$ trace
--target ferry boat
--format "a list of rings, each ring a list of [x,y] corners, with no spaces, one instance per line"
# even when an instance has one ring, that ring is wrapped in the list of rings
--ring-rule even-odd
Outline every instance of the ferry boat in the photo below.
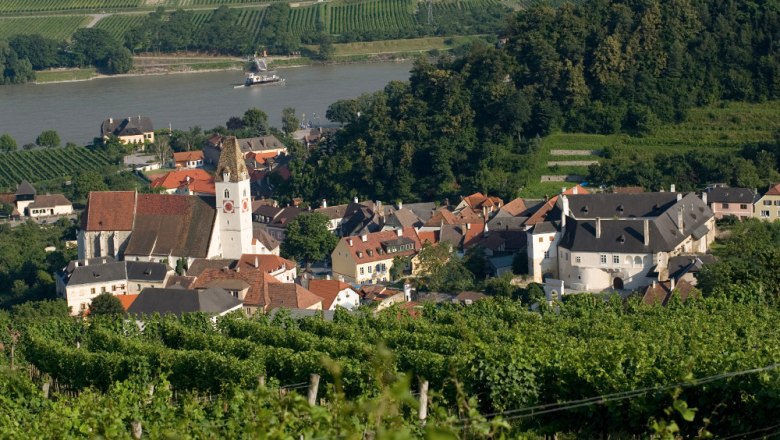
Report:
[[[271,75],[266,75],[251,73],[247,73],[245,79],[244,86],[249,86],[269,84],[278,83],[283,83],[284,79],[275,74]]]

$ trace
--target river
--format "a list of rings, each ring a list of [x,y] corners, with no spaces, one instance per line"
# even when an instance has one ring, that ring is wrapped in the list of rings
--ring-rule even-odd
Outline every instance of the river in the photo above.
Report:
[[[322,65],[279,69],[277,73],[286,79],[285,85],[256,86],[249,88],[233,88],[244,80],[240,71],[227,71],[161,75],[101,78],[88,81],[46,84],[0,85],[0,134],[8,133],[21,145],[33,142],[42,130],[52,129],[57,131],[62,141],[85,145],[98,136],[101,122],[109,117],[122,118],[139,114],[151,117],[156,129],[166,127],[171,124],[174,129],[187,129],[195,125],[208,129],[224,124],[232,116],[241,116],[249,107],[257,107],[268,113],[271,124],[280,127],[282,110],[286,107],[296,108],[299,119],[303,113],[314,123],[326,123],[324,115],[328,106],[336,100],[356,97],[363,93],[381,90],[390,80],[408,80],[411,62],[389,62],[360,64]]]

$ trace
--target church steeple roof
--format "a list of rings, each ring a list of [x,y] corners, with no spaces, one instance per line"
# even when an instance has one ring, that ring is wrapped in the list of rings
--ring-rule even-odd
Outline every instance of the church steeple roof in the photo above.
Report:
[[[236,137],[230,136],[223,141],[223,146],[216,171],[215,182],[237,182],[248,179],[248,171]]]

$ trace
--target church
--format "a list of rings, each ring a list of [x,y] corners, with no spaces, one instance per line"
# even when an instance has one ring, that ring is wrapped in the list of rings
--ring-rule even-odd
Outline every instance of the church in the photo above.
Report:
[[[278,254],[278,246],[266,232],[253,226],[249,173],[235,137],[229,137],[225,141],[216,171],[215,180],[215,197],[203,196],[159,194],[139,194],[133,191],[110,191],[90,193],[78,236],[79,259],[106,257],[112,257],[119,260],[163,262],[174,268],[180,262],[188,267],[193,260],[206,258],[239,259],[242,254]]]

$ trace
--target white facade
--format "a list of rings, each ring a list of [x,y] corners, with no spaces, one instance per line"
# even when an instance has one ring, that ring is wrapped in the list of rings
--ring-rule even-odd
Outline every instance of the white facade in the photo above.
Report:
[[[222,254],[223,258],[239,259],[242,254],[249,253],[254,253],[253,242],[252,208],[249,177],[245,175],[237,182],[231,182],[227,174],[222,180],[215,183],[217,200],[217,214]]]
[[[128,294],[126,280],[115,280],[86,284],[80,284],[76,286],[66,286],[58,276],[57,281],[57,290],[60,295],[65,298],[71,315],[76,316],[85,312],[89,307],[93,299],[102,293],[108,292],[114,295],[119,295]]]
[[[73,209],[71,204],[66,205],[58,205],[53,207],[41,208],[28,208],[30,218],[31,217],[41,217],[52,216],[69,215],[73,213]]]
[[[349,310],[352,310],[358,307],[360,303],[360,297],[353,289],[349,288],[345,288],[339,292],[328,310],[334,310],[338,307],[342,307]]]
[[[556,231],[555,232],[533,233],[528,234],[528,240],[527,253],[529,268],[529,274],[531,274],[534,282],[541,283],[545,274],[552,274],[554,277],[558,272],[558,243],[560,239],[560,233]]]

